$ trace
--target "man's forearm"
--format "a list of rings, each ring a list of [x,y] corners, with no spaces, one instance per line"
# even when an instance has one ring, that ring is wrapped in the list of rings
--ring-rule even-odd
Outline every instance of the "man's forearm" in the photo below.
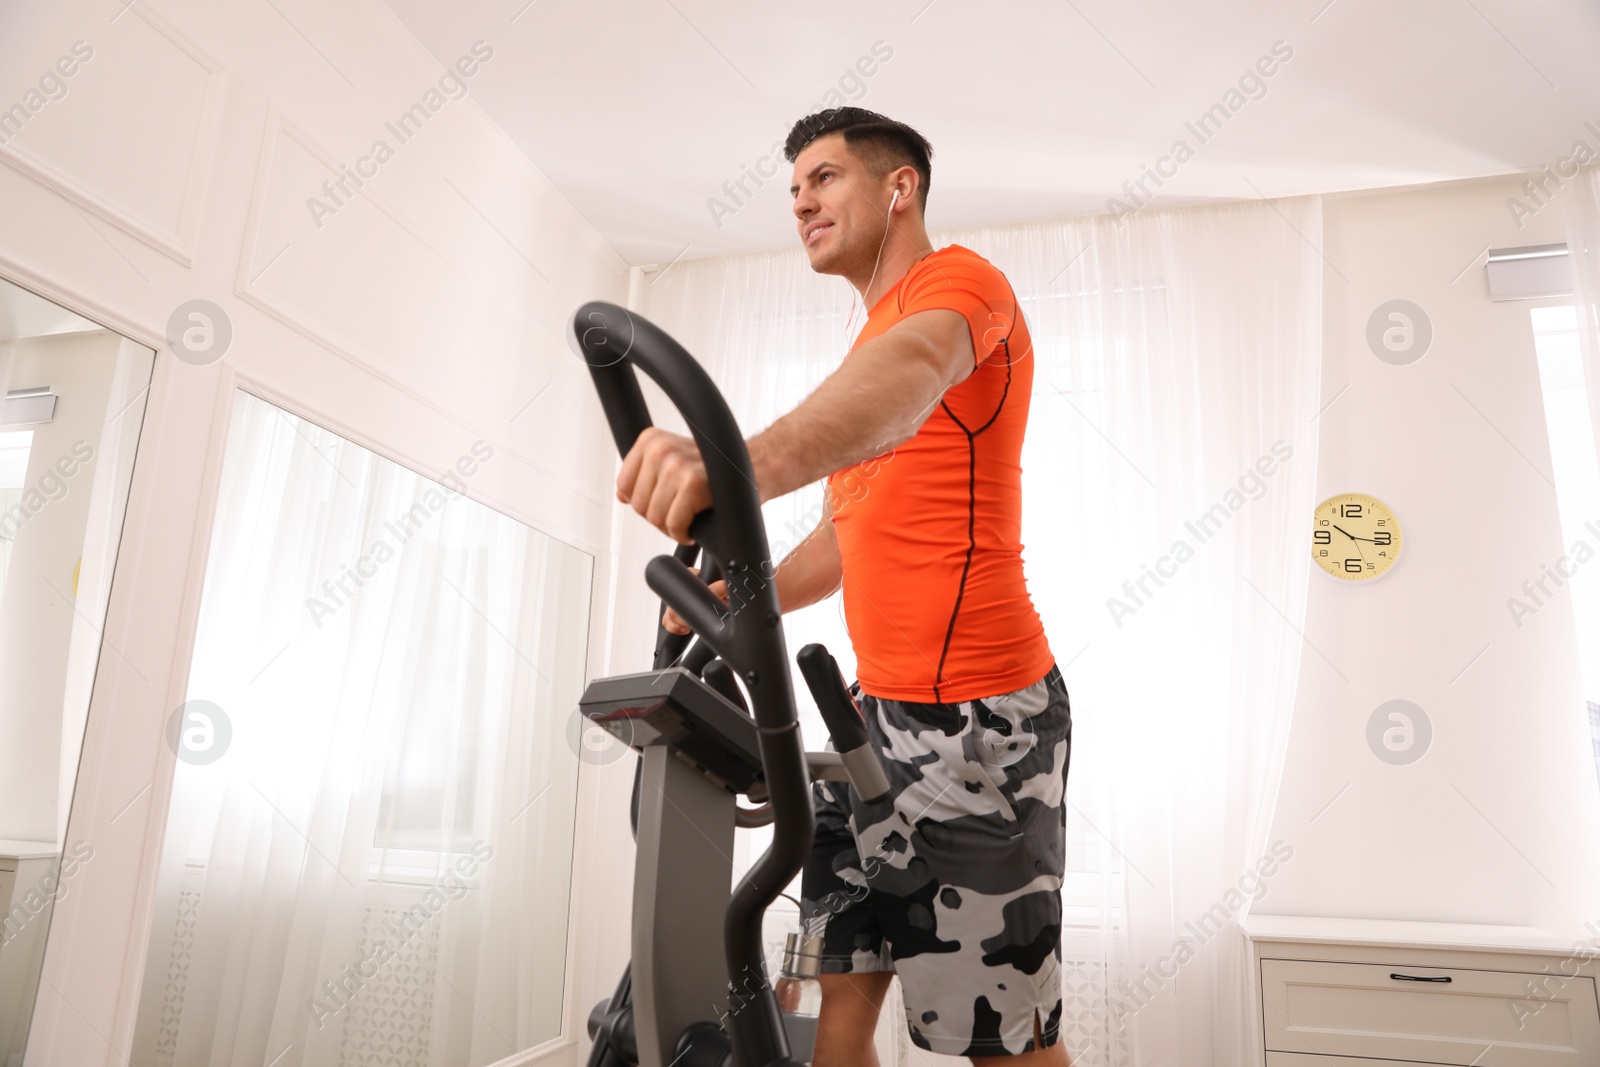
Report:
[[[951,382],[936,358],[922,355],[917,337],[884,335],[860,345],[803,403],[748,442],[762,500],[774,499],[898,445],[912,438]]]
[[[786,614],[826,599],[838,589],[842,581],[842,570],[836,538],[830,519],[826,518],[779,565],[775,573],[781,613]]]

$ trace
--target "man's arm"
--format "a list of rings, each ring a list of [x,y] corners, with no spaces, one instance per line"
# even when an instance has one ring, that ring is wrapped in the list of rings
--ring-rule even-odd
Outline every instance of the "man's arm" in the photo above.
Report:
[[[748,443],[762,501],[779,497],[912,439],[949,387],[961,382],[977,368],[969,322],[959,311],[936,309],[912,314],[881,335],[858,346],[806,400]]]
[[[954,310],[934,309],[910,315],[881,335],[861,345],[802,403],[748,443],[761,501],[775,499],[913,438],[946,390],[969,376],[977,365],[968,319]],[[703,461],[693,439],[652,427],[642,433],[624,460],[617,479],[617,496],[674,540],[687,544],[689,523],[697,513],[712,505]]]
[[[780,613],[786,614],[818,602],[832,595],[842,585],[842,565],[829,503],[825,492],[825,514],[810,534],[779,564],[774,573],[778,595]],[[664,612],[662,623],[668,631],[677,634],[689,633],[690,629],[685,621],[669,607]],[[725,581],[719,580],[710,586],[711,591],[726,602],[729,596]]]
[[[780,612],[786,614],[826,599],[839,589],[842,583],[842,564],[831,509],[831,491],[824,488],[825,514],[813,530],[778,566],[775,577],[779,596]]]

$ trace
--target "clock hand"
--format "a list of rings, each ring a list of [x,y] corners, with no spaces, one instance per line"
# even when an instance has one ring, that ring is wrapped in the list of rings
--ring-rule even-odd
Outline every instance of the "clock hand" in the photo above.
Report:
[[[1356,543],[1358,555],[1364,565],[1366,564],[1364,554],[1360,548],[1360,540],[1375,540],[1373,539],[1359,538],[1354,535],[1350,534],[1341,527],[1334,523],[1334,528]]]
[[[1352,535],[1335,524],[1334,528],[1345,534],[1349,538],[1356,541],[1368,541],[1375,544],[1377,543],[1375,538],[1365,538]]]

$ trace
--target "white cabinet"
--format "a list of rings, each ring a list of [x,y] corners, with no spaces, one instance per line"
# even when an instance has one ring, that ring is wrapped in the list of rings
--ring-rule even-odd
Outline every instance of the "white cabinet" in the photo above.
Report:
[[[1262,1046],[1259,1062],[1271,1067],[1401,1067],[1408,1063],[1465,1067],[1589,1067],[1600,1063],[1600,1002],[1596,992],[1595,959],[1600,949],[1531,929],[1453,924],[1251,916],[1245,922],[1260,1001]]]
[[[1336,1056],[1321,1056],[1296,1053],[1268,1052],[1266,1058],[1267,1067],[1439,1067],[1438,1064],[1411,1060],[1377,1059]]]

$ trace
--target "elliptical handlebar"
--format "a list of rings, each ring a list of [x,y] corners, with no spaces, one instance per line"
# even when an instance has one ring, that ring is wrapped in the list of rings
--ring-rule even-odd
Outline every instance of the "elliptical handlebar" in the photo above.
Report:
[[[743,435],[715,384],[690,354],[656,325],[611,303],[597,301],[583,304],[573,315],[568,342],[589,368],[620,455],[626,455],[651,422],[634,367],[651,376],[686,419],[704,461],[714,506],[695,517],[688,531],[709,557],[701,567],[715,566],[739,597],[736,611],[721,603],[688,569],[684,553],[653,558],[646,570],[647,582],[742,679],[751,699],[774,824],[773,843],[735,889],[726,916],[724,941],[729,979],[728,1029],[736,1065],[767,1065],[791,1062],[790,1050],[775,996],[766,975],[761,930],[764,912],[800,870],[812,844],[813,818],[810,789],[758,491]],[[658,668],[666,651],[658,640]]]
[[[877,803],[888,797],[891,791],[890,783],[874,748],[860,711],[851,695],[836,661],[822,644],[814,643],[804,646],[797,657],[797,661],[851,782],[865,803]]]
[[[657,633],[652,666],[657,670],[664,669],[679,661],[693,638],[693,634],[680,635],[668,631],[658,615]],[[697,544],[678,545],[674,552],[674,557],[686,566],[693,566],[701,551]],[[668,605],[662,604],[663,609]]]

